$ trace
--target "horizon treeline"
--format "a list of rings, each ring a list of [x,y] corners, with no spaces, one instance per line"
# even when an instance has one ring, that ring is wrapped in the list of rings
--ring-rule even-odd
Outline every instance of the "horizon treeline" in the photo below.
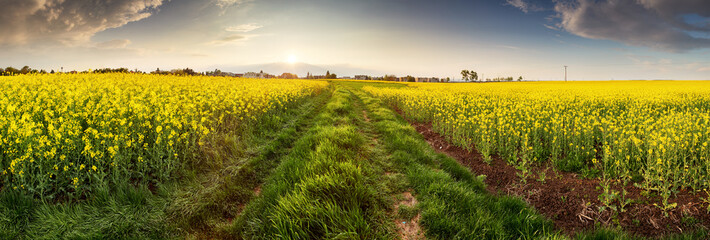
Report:
[[[56,71],[52,68],[49,72],[43,69],[34,69],[28,66],[25,66],[19,69],[12,67],[0,68],[0,76],[9,76],[31,74],[44,74],[67,73],[73,74],[76,73],[101,73],[99,74],[108,73],[132,73],[147,74],[147,73],[136,69],[132,70],[124,67],[120,68],[104,68],[91,70],[79,71],[74,70],[65,72],[61,71]],[[219,75],[222,71],[208,72],[197,72],[190,68],[176,69],[171,70],[167,71],[163,71],[158,68],[155,71],[149,72],[149,74],[174,75],[193,75],[191,76],[204,75],[211,76],[215,75]]]

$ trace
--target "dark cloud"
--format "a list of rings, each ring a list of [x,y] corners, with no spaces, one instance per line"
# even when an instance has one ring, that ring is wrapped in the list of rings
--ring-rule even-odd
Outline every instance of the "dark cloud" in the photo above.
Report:
[[[111,28],[119,27],[131,22],[140,20],[149,17],[165,0],[93,0],[89,1],[83,0],[0,0],[0,45],[51,44],[60,44],[71,45],[86,42],[96,33]]]
[[[699,37],[697,33],[704,34],[710,34],[710,25],[689,24],[684,17],[692,15],[702,18],[710,17],[710,1],[704,0],[604,0],[577,0],[567,1],[557,0],[555,9],[561,22],[557,25],[570,33],[587,38],[612,40],[622,42],[630,45],[643,46],[670,51],[684,51],[710,47],[710,39]]]

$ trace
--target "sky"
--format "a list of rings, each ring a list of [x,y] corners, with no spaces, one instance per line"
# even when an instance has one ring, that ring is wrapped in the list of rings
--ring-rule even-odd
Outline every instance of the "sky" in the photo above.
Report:
[[[461,69],[474,70],[483,78],[519,76],[529,80],[564,80],[564,66],[568,66],[569,80],[710,79],[710,1],[704,0],[383,0],[43,0],[0,0],[0,66],[29,66],[36,69],[73,70],[125,67],[147,71],[188,67],[200,71],[219,69],[234,72],[256,71],[265,66],[311,65],[330,70],[340,76],[359,74],[460,78]],[[295,68],[295,73],[303,76],[302,68]]]

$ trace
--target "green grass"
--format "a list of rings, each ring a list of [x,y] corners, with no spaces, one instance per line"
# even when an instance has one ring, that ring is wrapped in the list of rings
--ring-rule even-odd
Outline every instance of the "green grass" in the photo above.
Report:
[[[391,204],[374,182],[379,177],[374,174],[372,162],[365,157],[367,150],[364,144],[366,140],[355,126],[357,122],[351,95],[348,91],[338,90],[322,112],[316,117],[314,127],[296,142],[291,152],[266,182],[262,195],[250,203],[236,222],[233,231],[235,235],[247,239],[393,239],[393,224],[387,213]]]
[[[185,182],[185,186],[178,190],[167,210],[172,220],[179,228],[195,235],[211,234],[215,237],[229,237],[226,227],[230,225],[229,220],[236,217],[239,213],[241,207],[255,197],[254,190],[262,184],[285,155],[289,153],[293,144],[309,127],[313,119],[313,114],[323,108],[324,104],[330,97],[330,93],[324,93],[304,103],[297,108],[293,108],[285,114],[270,117],[268,121],[263,121],[254,132],[248,135],[248,139],[244,141],[248,147],[241,155],[235,154],[239,146],[234,146],[231,152],[218,156],[231,156],[220,163],[221,167],[215,169],[211,168],[197,169],[192,173],[193,177]],[[224,138],[230,138],[233,136],[220,136]]]
[[[365,86],[377,87],[386,88],[402,88],[409,87],[406,83],[402,82],[392,83],[383,82],[361,81],[340,81],[335,83],[341,83],[350,87],[353,87],[359,89]]]
[[[123,239],[127,238],[136,239],[164,239],[169,237],[170,229],[165,223],[166,218],[163,210],[167,200],[163,197],[154,196],[146,187],[136,187],[126,184],[121,186],[117,186],[108,191],[101,191],[94,193],[93,198],[79,204],[70,203],[60,204],[48,204],[39,202],[28,196],[23,196],[16,193],[6,193],[0,194],[0,239]]]

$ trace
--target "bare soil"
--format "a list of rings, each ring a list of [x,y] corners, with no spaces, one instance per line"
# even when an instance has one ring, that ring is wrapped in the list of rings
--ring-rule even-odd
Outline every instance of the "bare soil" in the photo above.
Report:
[[[550,165],[533,166],[527,183],[523,183],[517,174],[519,171],[505,162],[502,158],[494,155],[490,164],[485,163],[481,154],[475,150],[469,151],[451,144],[442,136],[432,130],[432,124],[409,121],[419,131],[433,148],[459,161],[462,165],[467,166],[476,174],[486,175],[487,190],[494,195],[505,194],[519,196],[539,212],[553,221],[556,227],[564,233],[573,236],[582,231],[595,229],[595,222],[611,226],[621,226],[626,232],[640,236],[653,237],[674,233],[680,233],[695,229],[710,227],[710,215],[707,210],[707,204],[702,201],[705,195],[686,191],[682,191],[669,200],[679,205],[665,214],[655,204],[661,205],[660,198],[654,195],[648,196],[641,195],[642,189],[632,186],[625,186],[629,198],[634,200],[623,213],[598,210],[602,204],[597,197],[602,193],[598,179],[583,179],[574,173],[560,172]],[[538,180],[540,172],[544,172],[546,177],[544,182]],[[620,191],[622,187],[618,186],[615,190]]]
[[[420,213],[411,219],[395,219],[398,232],[400,239],[405,240],[417,240],[426,239],[424,233],[420,227],[419,223],[420,219]],[[401,194],[402,200],[396,203],[394,207],[396,213],[398,213],[401,205],[405,205],[409,207],[414,207],[417,203],[417,199],[412,195],[411,190]]]

